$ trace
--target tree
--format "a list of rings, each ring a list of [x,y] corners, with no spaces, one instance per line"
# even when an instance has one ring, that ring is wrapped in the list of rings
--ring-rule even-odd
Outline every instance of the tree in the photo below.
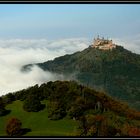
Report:
[[[66,114],[66,112],[62,104],[58,101],[50,101],[48,104],[47,109],[48,107],[48,118],[52,119],[53,120],[57,120],[63,118]]]
[[[79,121],[79,125],[80,135],[85,136],[106,136],[110,135],[108,133],[108,128],[109,128],[107,119],[102,115],[96,115],[88,114],[88,115],[80,117]]]
[[[1,116],[5,115],[6,111],[5,106],[3,99],[3,98],[0,97],[0,116]]]
[[[128,135],[131,136],[140,136],[140,129],[136,127],[131,127],[128,132]]]
[[[85,100],[81,97],[77,97],[76,101],[72,104],[70,109],[68,111],[69,116],[72,118],[78,119],[81,115],[82,116],[85,110]]]
[[[12,93],[8,93],[8,94],[4,96],[4,102],[7,104],[12,103],[12,101],[15,101],[15,97]]]
[[[126,123],[125,123],[122,128],[121,131],[121,135],[124,136],[140,136],[140,129],[139,128],[135,126],[131,126],[130,124]]]
[[[37,112],[41,110],[43,106],[40,101],[37,97],[36,95],[30,94],[29,94],[24,101],[23,105],[23,109],[26,111],[31,112]]]
[[[22,133],[21,129],[22,130],[21,128],[22,124],[20,120],[16,118],[12,118],[10,119],[9,120],[6,126],[6,133],[10,136],[20,136]]]

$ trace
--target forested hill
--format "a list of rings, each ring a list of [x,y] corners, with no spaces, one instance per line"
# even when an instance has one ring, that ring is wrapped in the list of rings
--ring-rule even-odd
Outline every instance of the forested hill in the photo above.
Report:
[[[12,104],[19,103],[19,99],[23,105],[21,110],[22,114],[23,112],[26,116],[28,113],[31,118],[31,114],[26,112],[34,112],[34,119],[40,120],[41,116],[37,115],[41,113],[41,111],[48,115],[44,117],[54,121],[52,125],[56,124],[57,120],[60,120],[66,117],[68,122],[68,118],[77,121],[78,125],[74,131],[74,133],[68,135],[79,136],[140,136],[140,112],[136,111],[132,109],[126,104],[119,101],[113,99],[107,95],[101,92],[97,92],[96,90],[78,84],[74,81],[56,81],[52,82],[45,83],[39,86],[37,85],[22,90],[14,93],[10,93],[2,97],[0,101],[1,107],[0,112],[0,116],[3,115],[4,117],[6,111],[5,108],[8,104]],[[36,131],[33,124],[29,123],[27,118],[25,118],[22,115],[23,126],[28,124],[29,130],[31,127],[32,134],[37,135],[33,132]],[[43,125],[43,129],[38,122],[38,125],[40,129],[40,136],[42,131],[49,125],[52,127],[51,125],[46,123],[46,119],[45,119],[46,127]],[[9,134],[14,135],[14,127],[11,123],[12,126],[6,128],[9,130]],[[12,108],[10,114],[14,111],[15,112],[19,111],[20,108],[16,107]],[[42,101],[47,101],[46,105],[42,104]],[[59,124],[57,127],[60,128]],[[43,119],[41,122],[43,123]],[[17,135],[17,131],[15,134]],[[53,133],[56,134],[56,132]],[[15,114],[18,115],[20,114]]]
[[[120,46],[116,46],[116,48],[107,51],[93,48],[89,47],[83,51],[74,53],[74,54],[62,56],[54,59],[54,60],[49,61],[42,63],[34,64],[30,64],[23,67],[22,70],[29,70],[33,65],[37,65],[44,70],[45,70],[56,73],[65,75],[71,79],[77,80],[78,82],[87,86],[95,88],[95,89],[100,91],[104,91],[113,97],[114,97],[121,100],[127,101],[131,106],[136,108],[139,109],[140,107],[140,55],[131,52],[127,50]]]

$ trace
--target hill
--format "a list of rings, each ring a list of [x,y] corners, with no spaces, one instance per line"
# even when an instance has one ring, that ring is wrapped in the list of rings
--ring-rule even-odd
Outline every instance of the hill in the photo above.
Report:
[[[5,128],[8,118],[15,117],[20,119],[23,125],[23,128],[30,129],[30,131],[23,135],[40,136],[100,136],[140,136],[140,112],[132,109],[126,104],[119,101],[113,99],[109,96],[103,93],[84,86],[78,84],[74,81],[58,81],[52,82],[50,81],[39,86],[37,85],[33,86],[14,93],[9,93],[6,95],[2,96],[3,101],[5,105],[6,110],[9,110],[9,114],[7,114],[0,116],[1,120],[0,122],[1,128],[0,135],[2,136],[6,135]],[[44,107],[37,110],[31,110],[35,108],[33,107],[38,107],[38,105],[32,103],[35,101],[35,97]],[[23,107],[26,106],[31,109],[30,111]],[[27,105],[27,101],[29,101],[28,107]]]
[[[116,45],[116,47],[111,50],[107,50],[107,51],[96,48],[90,47],[82,51],[74,53],[74,54],[62,56],[49,61],[43,63],[31,64],[27,65],[23,67],[22,68],[23,71],[28,71],[34,65],[36,65],[43,69],[43,70],[48,71],[59,74],[63,74],[66,78],[67,79],[75,80],[79,82],[81,84],[94,88],[99,91],[103,91],[107,93],[109,95],[117,99],[128,102],[130,106],[135,108],[139,110],[140,108],[140,59],[140,55],[131,52],[127,50],[120,46]]]

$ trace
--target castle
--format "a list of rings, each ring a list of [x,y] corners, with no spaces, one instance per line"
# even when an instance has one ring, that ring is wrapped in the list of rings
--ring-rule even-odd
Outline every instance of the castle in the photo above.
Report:
[[[113,44],[112,40],[105,39],[103,38],[99,38],[99,35],[96,40],[94,37],[94,40],[91,46],[91,47],[100,49],[105,50],[113,50],[111,49],[116,48],[116,46],[117,45]]]

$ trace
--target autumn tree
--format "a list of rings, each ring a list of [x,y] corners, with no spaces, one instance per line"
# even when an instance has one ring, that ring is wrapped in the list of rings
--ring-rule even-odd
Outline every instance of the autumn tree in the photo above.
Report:
[[[81,129],[80,133],[81,131],[80,135],[85,136],[107,136],[109,135],[108,132],[109,125],[108,124],[107,118],[102,115],[94,115],[90,114],[85,116],[80,117],[79,122],[80,120],[79,127],[80,131]]]
[[[84,98],[80,97],[77,97],[76,101],[71,105],[71,107],[68,112],[69,116],[72,118],[78,119],[81,115],[82,116],[85,110],[85,102]]]
[[[131,136],[140,136],[140,129],[136,127],[131,127],[128,132],[128,135]]]
[[[22,133],[21,129],[22,130],[21,128],[22,124],[20,120],[16,118],[12,118],[8,120],[10,121],[7,122],[6,129],[6,133],[10,136],[20,136]]]

